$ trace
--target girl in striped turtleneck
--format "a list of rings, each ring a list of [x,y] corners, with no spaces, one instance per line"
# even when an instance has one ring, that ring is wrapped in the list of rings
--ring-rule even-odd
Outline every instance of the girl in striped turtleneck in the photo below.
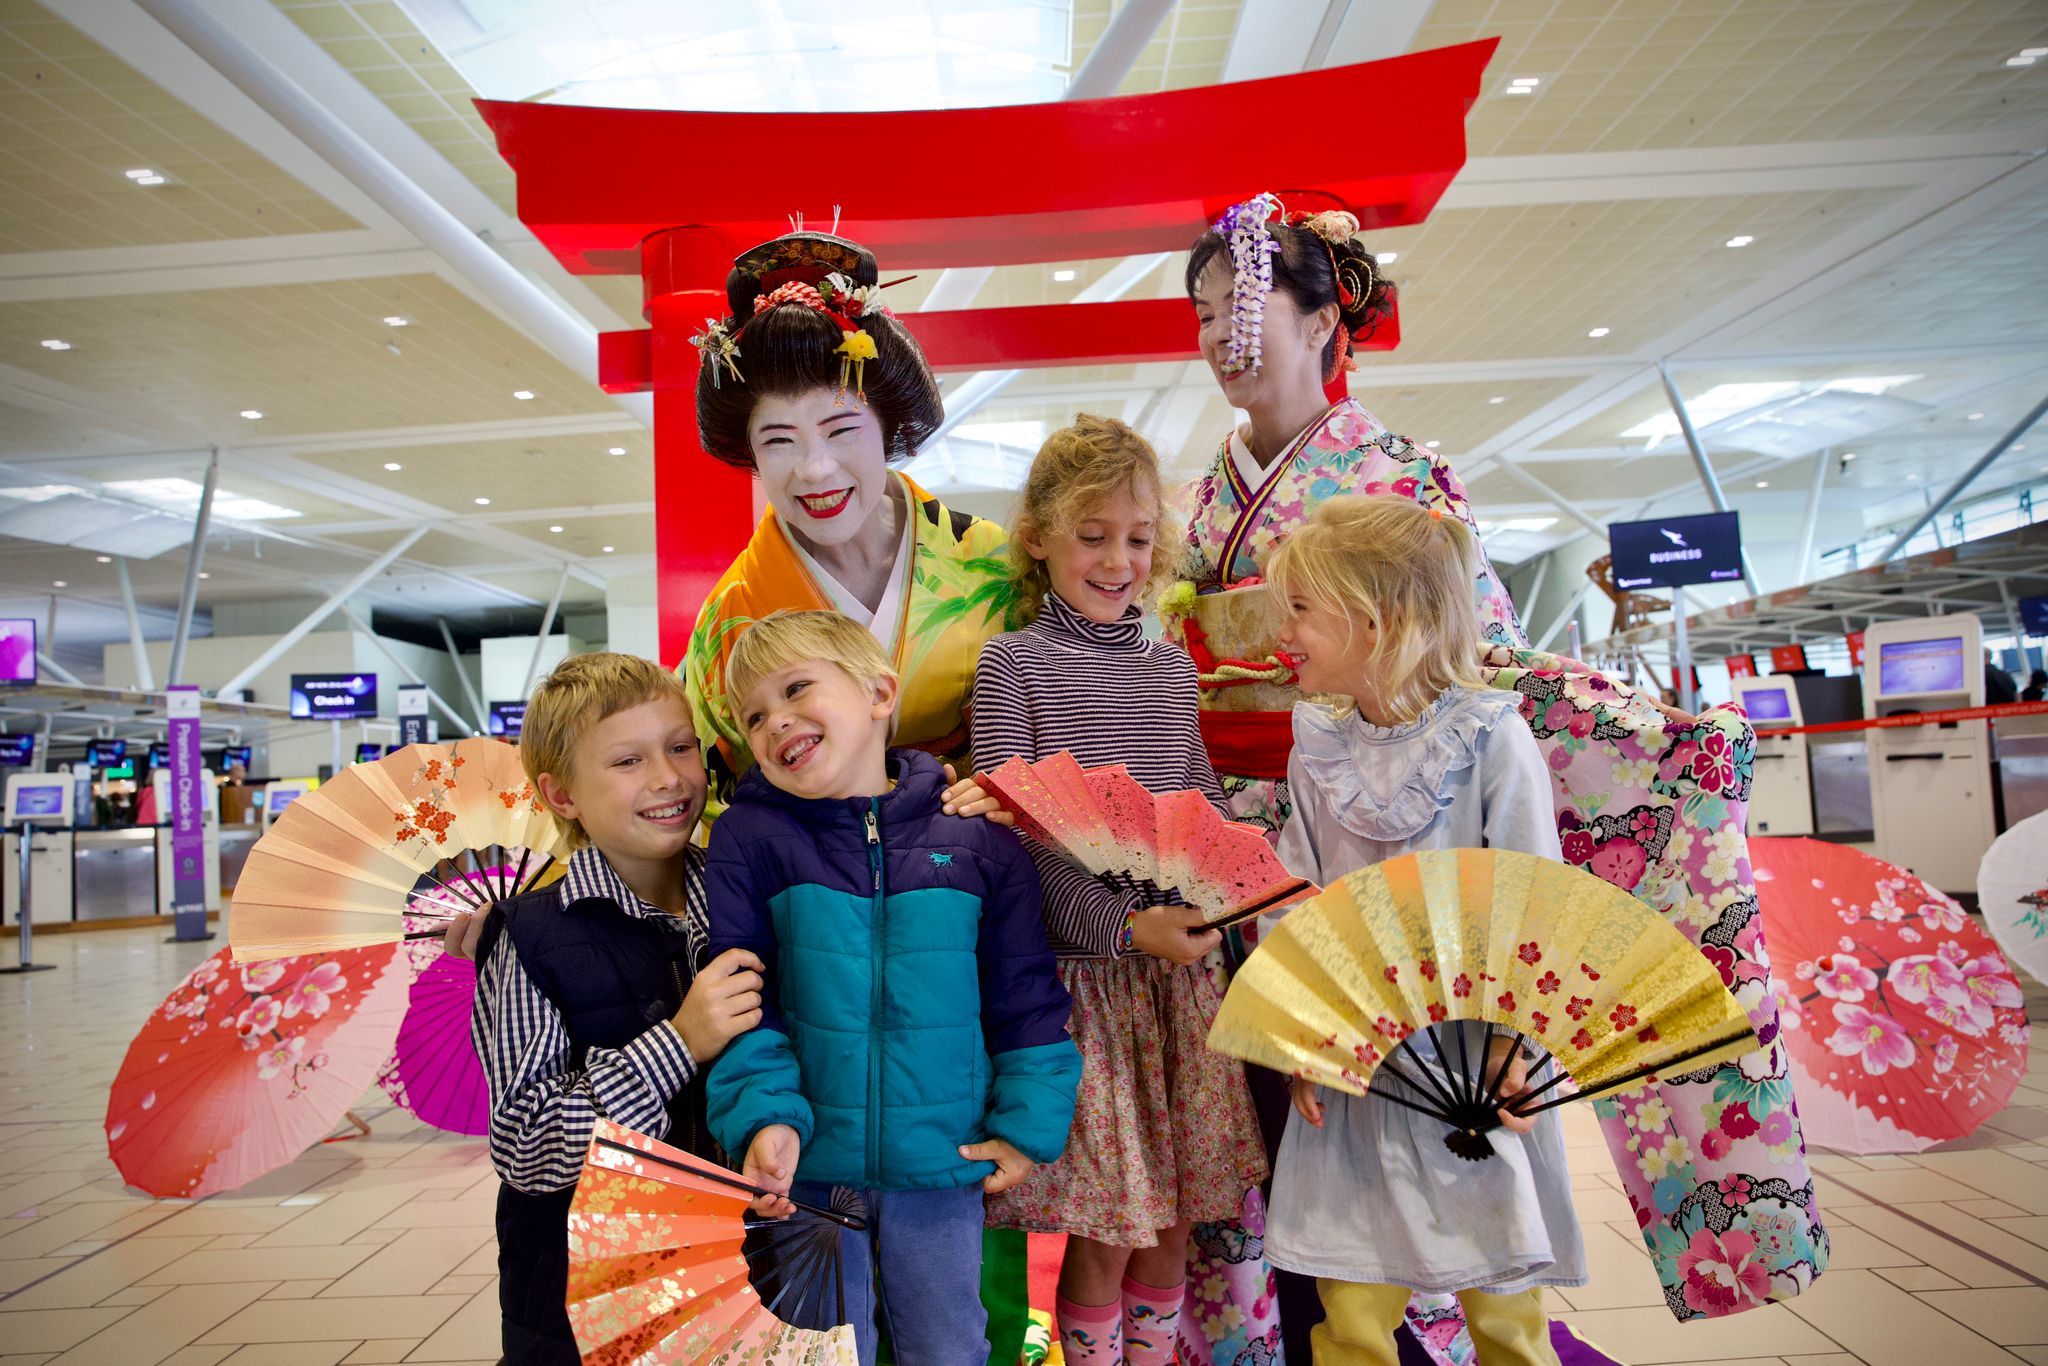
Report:
[[[1058,1327],[1067,1361],[1153,1366],[1171,1361],[1186,1288],[1187,1247],[1192,1223],[1236,1218],[1246,1192],[1265,1178],[1266,1164],[1241,1065],[1204,1047],[1222,993],[1202,961],[1220,940],[1197,911],[1147,886],[1091,874],[1048,848],[1030,845],[1044,884],[1046,925],[1074,1004],[1071,1027],[1086,1065],[1074,1122],[1063,1157],[987,1204],[991,1226],[1069,1234],[1058,1290]],[[1066,749],[1085,767],[1120,764],[1154,793],[1196,788],[1220,808],[1224,802],[1198,731],[1196,670],[1184,650],[1144,635],[1143,606],[1174,569],[1154,548],[1179,544],[1167,523],[1157,457],[1140,435],[1120,421],[1085,415],[1048,438],[1033,462],[1009,544],[1019,601],[1033,614],[1028,625],[984,644],[971,697],[971,749],[984,772],[1015,756],[1032,762]]]

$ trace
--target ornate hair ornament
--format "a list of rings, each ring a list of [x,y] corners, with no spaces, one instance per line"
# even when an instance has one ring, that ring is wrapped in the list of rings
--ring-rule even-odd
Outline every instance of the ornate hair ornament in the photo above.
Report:
[[[886,312],[875,300],[873,287],[858,289],[843,277],[832,273],[817,286],[791,280],[754,299],[753,310],[755,317],[779,305],[796,304],[819,312],[839,326],[842,332],[841,344],[834,350],[841,357],[840,390],[836,403],[843,406],[845,392],[851,379],[857,407],[865,404],[864,363],[878,357],[875,340],[852,320],[854,316],[866,316],[871,309]],[[848,303],[852,316],[832,305],[842,301]]]
[[[1310,215],[1298,215],[1295,225],[1307,230],[1323,242],[1330,259],[1340,307],[1340,319],[1337,329],[1339,344],[1338,371],[1356,371],[1358,367],[1353,351],[1353,329],[1342,322],[1342,314],[1362,311],[1377,287],[1376,271],[1368,254],[1338,253],[1338,248],[1347,245],[1360,227],[1355,216],[1343,210],[1330,210]]]
[[[736,383],[744,383],[744,377],[740,372],[737,362],[739,347],[736,339],[720,319],[706,318],[704,331],[691,337],[690,341],[699,350],[703,363],[711,368],[714,388],[720,387],[722,375],[729,372]]]
[[[1281,249],[1266,224],[1282,210],[1279,199],[1269,192],[1229,207],[1215,226],[1227,243],[1233,267],[1232,314],[1223,369],[1233,373],[1259,369],[1262,363],[1262,327],[1266,299],[1273,286],[1271,257]]]

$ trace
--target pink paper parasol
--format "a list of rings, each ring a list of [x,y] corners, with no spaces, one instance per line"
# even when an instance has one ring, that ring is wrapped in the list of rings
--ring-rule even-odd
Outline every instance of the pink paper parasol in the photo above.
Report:
[[[1956,902],[1906,871],[1846,847],[1803,838],[1755,838],[1749,844],[1768,941],[1781,968],[1774,981],[1800,1116],[1809,1141],[1850,1153],[1913,1153],[1968,1134],[2007,1103],[2026,1069],[2028,1031],[2021,990],[2005,957]]]
[[[132,1044],[111,1088],[106,1123],[110,1155],[128,1182],[156,1197],[196,1197],[229,1190],[288,1163],[331,1131],[372,1080],[390,1050],[406,1005],[407,966],[397,943],[234,965],[225,947],[196,968],[152,1014]]]

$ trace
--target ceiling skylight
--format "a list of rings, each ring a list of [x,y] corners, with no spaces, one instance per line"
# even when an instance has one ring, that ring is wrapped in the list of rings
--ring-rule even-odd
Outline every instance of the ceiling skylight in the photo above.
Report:
[[[1718,385],[1685,401],[1687,409],[1704,442],[1717,449],[1742,449],[1788,458],[1856,437],[1915,415],[1924,406],[1885,396],[1893,389],[1923,377],[1916,374],[1848,377],[1816,383],[1791,380],[1750,381]],[[1676,447],[1681,432],[1676,416],[1666,409],[1623,431],[1621,437],[1643,439],[1645,451]]]
[[[167,509],[183,513],[196,514],[203,491],[201,485],[182,478],[157,478],[107,482],[104,486],[107,490]],[[217,488],[212,505],[213,513],[225,519],[243,521],[273,520],[300,517],[304,513],[259,499],[236,494]]]
[[[1073,0],[1038,0],[1026,5],[969,0],[849,6],[841,0],[741,0],[719,5],[620,0],[399,0],[401,7],[477,92],[489,98],[621,107],[761,111],[809,111],[957,107],[1050,101],[1059,98],[1066,84]]]

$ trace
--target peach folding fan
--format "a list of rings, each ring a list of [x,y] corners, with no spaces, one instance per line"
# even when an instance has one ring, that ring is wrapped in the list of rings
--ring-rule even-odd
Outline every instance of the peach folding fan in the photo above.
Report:
[[[1084,770],[1070,752],[1063,751],[1033,763],[1014,757],[991,772],[976,775],[979,784],[1017,818],[1019,829],[1098,875],[1121,874],[1180,894],[1187,903],[1202,910],[1209,925],[1226,926],[1285,908],[1317,892],[1315,885],[1289,874],[1259,829],[1226,820],[1202,793],[1190,790],[1154,795],[1135,780],[1122,765]]]
[[[481,910],[531,887],[569,851],[565,831],[534,793],[514,747],[497,740],[477,737],[448,744],[410,745],[376,762],[352,766],[287,807],[253,849],[235,887],[228,930],[235,961],[242,963],[398,941],[406,934],[405,917],[426,901],[448,911]]]
[[[1532,1086],[1509,1107],[1524,1115],[1642,1083],[1652,1075],[1707,1067],[1759,1047],[1750,1021],[1713,966],[1669,922],[1624,889],[1559,862],[1509,850],[1453,849],[1408,854],[1353,872],[1294,909],[1267,934],[1234,977],[1207,1040],[1219,1052],[1355,1094],[1371,1094],[1444,1120],[1446,1147],[1470,1161],[1489,1157],[1509,1058],[1488,1077],[1487,1048],[1498,1036],[1520,1036],[1548,1054]]]
[[[865,1219],[852,1210],[800,1207],[785,1220],[753,1219],[747,1208],[760,1189],[706,1160],[601,1119],[595,1129],[569,1213],[568,1313],[584,1362],[605,1366],[666,1363],[785,1363],[789,1366],[855,1366],[856,1348],[852,1328],[846,1325],[839,1273],[839,1229],[865,1230]],[[792,1326],[792,1317],[833,1317],[838,1325],[825,1330]]]

